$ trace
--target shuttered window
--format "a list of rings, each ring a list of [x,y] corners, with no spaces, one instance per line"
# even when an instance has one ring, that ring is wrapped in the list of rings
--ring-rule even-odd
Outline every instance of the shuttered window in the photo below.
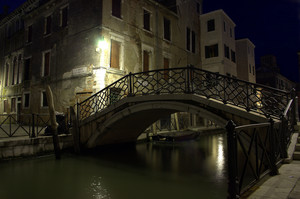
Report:
[[[116,40],[111,40],[111,61],[110,59],[111,64],[111,68],[120,69],[120,42],[114,41]]]

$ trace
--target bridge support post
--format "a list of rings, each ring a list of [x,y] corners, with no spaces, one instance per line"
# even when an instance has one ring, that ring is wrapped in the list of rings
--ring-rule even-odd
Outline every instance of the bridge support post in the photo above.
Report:
[[[271,169],[270,175],[278,175],[278,169],[276,165],[276,152],[275,145],[276,147],[275,139],[276,135],[274,135],[274,123],[273,119],[270,119],[270,128],[269,126],[270,130],[269,138],[270,148],[270,161],[271,163],[270,168],[271,166],[270,171]]]
[[[235,199],[240,198],[239,193],[239,183],[238,176],[237,157],[237,135],[235,130],[236,124],[231,120],[227,123],[226,127],[227,133],[227,138],[228,164],[228,191],[228,199]]]
[[[80,144],[79,127],[76,113],[75,112],[73,107],[71,105],[70,110],[70,112],[73,125],[72,132],[74,144],[74,149],[75,153],[79,154],[80,152]]]

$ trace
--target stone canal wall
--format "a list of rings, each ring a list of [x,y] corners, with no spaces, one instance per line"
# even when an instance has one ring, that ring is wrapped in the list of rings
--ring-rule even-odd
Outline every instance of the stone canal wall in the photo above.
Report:
[[[40,155],[53,152],[54,150],[52,136],[41,136],[39,137],[34,138],[22,137],[17,137],[4,139],[0,140],[0,160],[13,158],[31,156]],[[59,135],[60,149],[64,149],[68,148],[73,147],[73,138],[71,134],[69,135]]]

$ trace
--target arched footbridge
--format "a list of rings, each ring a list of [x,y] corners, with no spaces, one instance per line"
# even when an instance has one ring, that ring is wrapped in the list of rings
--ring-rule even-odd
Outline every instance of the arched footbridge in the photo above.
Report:
[[[294,92],[287,92],[256,84],[251,83],[189,66],[190,67],[155,70],[137,73],[131,73],[118,80],[92,96],[77,104],[77,117],[79,122],[80,136],[80,142],[89,148],[99,145],[135,141],[139,135],[145,131],[152,123],[165,116],[178,112],[189,112],[210,120],[224,128],[229,120],[233,120],[236,124],[240,125],[266,122],[271,119],[276,120],[280,120],[286,111],[291,111],[286,107],[291,107],[295,97]]]

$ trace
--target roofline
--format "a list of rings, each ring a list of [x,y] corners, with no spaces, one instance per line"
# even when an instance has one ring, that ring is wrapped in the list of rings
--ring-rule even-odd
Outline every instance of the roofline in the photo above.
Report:
[[[255,49],[255,46],[252,41],[248,38],[244,38],[240,39],[236,39],[236,42],[242,41],[246,41],[250,43],[250,45],[252,45]]]
[[[223,14],[234,26],[235,28],[236,25],[232,19],[225,13],[223,9],[217,9],[219,10],[215,10],[204,14],[199,15],[201,16],[199,17],[213,14],[217,13],[215,14],[219,13]]]

